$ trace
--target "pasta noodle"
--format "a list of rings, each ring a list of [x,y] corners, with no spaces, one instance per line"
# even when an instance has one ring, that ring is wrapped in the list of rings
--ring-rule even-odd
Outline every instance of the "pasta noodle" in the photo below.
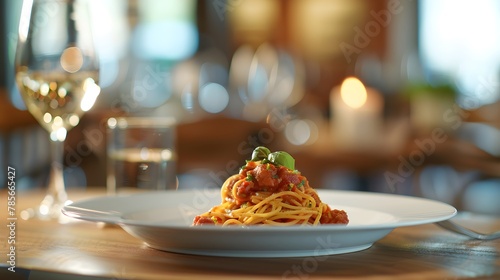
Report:
[[[251,160],[236,174],[228,178],[221,187],[221,204],[212,207],[209,211],[195,217],[193,225],[213,224],[226,226],[231,225],[269,225],[278,226],[301,225],[336,224],[347,224],[349,220],[346,212],[342,210],[331,209],[328,204],[322,203],[317,193],[309,184],[306,178],[297,171],[281,165],[270,162],[266,160]]]

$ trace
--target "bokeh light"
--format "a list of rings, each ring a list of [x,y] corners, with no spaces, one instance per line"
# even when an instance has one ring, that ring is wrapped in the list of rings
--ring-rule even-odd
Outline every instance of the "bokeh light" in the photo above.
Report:
[[[227,106],[229,102],[229,95],[226,89],[222,85],[215,83],[209,83],[205,85],[200,89],[199,98],[199,102],[201,107],[206,111],[210,113],[219,113],[223,111]]]

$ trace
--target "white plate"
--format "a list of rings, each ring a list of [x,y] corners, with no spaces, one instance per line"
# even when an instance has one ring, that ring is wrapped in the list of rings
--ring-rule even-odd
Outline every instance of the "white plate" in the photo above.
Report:
[[[202,255],[242,257],[283,257],[316,256],[354,252],[369,248],[374,242],[380,239],[397,227],[431,223],[448,219],[456,215],[456,209],[448,204],[421,198],[380,193],[318,190],[321,200],[336,209],[345,209],[351,222],[347,225],[294,226],[284,227],[260,226],[243,227],[191,226],[193,217],[220,203],[220,190],[196,190],[194,191],[174,191],[152,192],[129,195],[101,197],[73,203],[63,208],[63,213],[68,216],[85,220],[117,224],[133,236],[143,241],[149,246],[156,249],[173,252]]]

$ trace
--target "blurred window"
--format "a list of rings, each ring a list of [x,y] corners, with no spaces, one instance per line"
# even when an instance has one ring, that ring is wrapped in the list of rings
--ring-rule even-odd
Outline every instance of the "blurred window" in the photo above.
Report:
[[[475,107],[496,102],[500,99],[500,1],[490,0],[475,1],[471,0],[442,0],[438,1],[426,0],[420,0],[419,5],[420,13],[419,36],[422,61],[428,82],[433,83],[450,82],[456,84],[463,101],[465,97],[475,101],[460,104],[466,107],[471,105]]]
[[[196,23],[196,1],[192,0],[143,0],[138,2],[138,10],[140,21],[136,27],[133,42],[133,46],[135,55],[145,60],[150,59],[171,60],[175,61],[185,59],[191,56],[196,52],[198,45],[198,33]]]

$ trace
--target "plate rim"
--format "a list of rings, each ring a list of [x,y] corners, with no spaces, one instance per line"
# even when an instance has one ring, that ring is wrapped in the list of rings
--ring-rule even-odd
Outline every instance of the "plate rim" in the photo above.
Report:
[[[328,194],[335,195],[367,196],[394,199],[406,199],[413,202],[417,201],[440,206],[448,210],[446,214],[443,213],[434,217],[409,217],[395,216],[399,218],[392,222],[364,225],[328,225],[306,226],[297,225],[287,226],[234,226],[228,227],[214,226],[168,225],[155,225],[150,222],[123,218],[121,216],[128,213],[94,211],[95,209],[84,208],[79,205],[113,200],[137,199],[139,197],[144,197],[162,195],[171,195],[172,193],[187,194],[199,192],[201,190],[181,190],[149,191],[127,194],[122,194],[110,196],[107,195],[80,200],[64,206],[61,210],[63,214],[69,217],[94,222],[102,222],[120,225],[159,228],[165,228],[178,230],[182,230],[186,229],[200,231],[231,231],[229,232],[246,231],[278,232],[289,231],[345,231],[362,230],[387,229],[433,223],[449,219],[453,217],[458,213],[456,208],[444,202],[421,197],[389,193],[361,191],[321,189],[316,189],[320,198]],[[361,209],[382,212],[394,216],[394,213],[378,209],[373,209],[350,205],[349,207],[356,207]],[[337,209],[348,206],[338,203],[333,207]],[[215,189],[210,189],[209,192],[218,192],[221,190]]]

